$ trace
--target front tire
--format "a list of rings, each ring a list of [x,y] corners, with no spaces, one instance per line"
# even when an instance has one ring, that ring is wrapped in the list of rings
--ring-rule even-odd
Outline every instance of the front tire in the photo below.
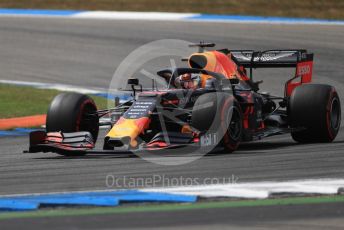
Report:
[[[71,132],[86,131],[90,132],[95,142],[96,142],[98,136],[99,128],[99,119],[97,113],[97,108],[94,102],[91,98],[86,95],[81,94],[77,93],[61,93],[54,98],[49,107],[47,115],[46,128],[47,132],[59,132],[59,131],[67,133]]]
[[[314,84],[307,84],[296,87],[290,98],[289,109],[291,126],[294,128],[305,128],[302,130],[291,133],[293,139],[298,142],[303,143],[332,142],[335,138],[340,128],[341,118],[341,111],[340,100],[334,87],[328,85]]]
[[[194,108],[192,114],[192,126],[200,131],[207,132],[216,132],[222,138],[218,144],[223,147],[227,153],[231,153],[237,149],[240,143],[243,128],[242,123],[242,114],[239,103],[235,99],[232,95],[227,94],[223,93],[206,93],[208,94],[201,95],[194,104]]]
[[[241,140],[243,127],[242,123],[243,117],[241,109],[239,103],[233,98],[228,98],[223,105],[221,113],[221,117],[222,122],[221,123],[222,133],[224,134],[222,140],[222,144],[226,151],[226,152],[231,153],[235,151],[239,146]]]

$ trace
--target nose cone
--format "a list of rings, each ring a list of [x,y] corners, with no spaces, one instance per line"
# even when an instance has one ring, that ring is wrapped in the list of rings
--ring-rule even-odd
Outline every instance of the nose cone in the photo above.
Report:
[[[135,147],[137,146],[137,142],[136,138],[146,129],[148,128],[150,122],[150,118],[146,117],[144,117],[136,119],[126,119],[122,117],[112,128],[109,132],[106,137],[109,142],[111,146],[118,147],[120,147],[124,145],[130,144],[131,147]]]

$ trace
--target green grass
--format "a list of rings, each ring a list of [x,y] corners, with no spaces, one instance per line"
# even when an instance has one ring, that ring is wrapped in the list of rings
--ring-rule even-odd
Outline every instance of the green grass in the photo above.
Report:
[[[59,217],[60,216],[79,216],[113,214],[124,214],[142,212],[150,212],[183,211],[188,210],[211,209],[231,208],[250,207],[265,206],[288,205],[295,205],[316,204],[327,203],[344,202],[344,196],[337,196],[304,197],[297,197],[274,199],[252,200],[246,200],[214,202],[200,202],[192,204],[152,204],[136,206],[108,207],[86,208],[71,208],[59,209],[43,210],[24,212],[14,212],[0,213],[0,219],[27,218]]]
[[[5,84],[0,84],[0,118],[8,118],[25,116],[42,114],[46,114],[51,101],[57,95],[62,92],[60,91],[54,90],[38,89],[30,87],[9,85]],[[98,109],[102,109],[107,108],[107,100],[99,97],[94,96],[92,97],[97,105]]]
[[[30,8],[53,9],[69,9],[92,10],[147,11],[182,12],[197,12],[217,14],[255,15],[270,16],[301,17],[336,19],[344,19],[344,0],[254,0],[162,0],[74,0],[22,0],[18,1],[8,0],[0,0],[0,8]]]

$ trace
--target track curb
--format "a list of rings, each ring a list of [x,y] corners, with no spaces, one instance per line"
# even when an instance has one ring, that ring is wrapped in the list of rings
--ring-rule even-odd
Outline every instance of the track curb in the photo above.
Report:
[[[7,130],[17,128],[25,128],[36,127],[44,125],[46,121],[46,115],[44,114],[40,115],[37,115],[21,117],[12,118],[0,119],[0,130]]]

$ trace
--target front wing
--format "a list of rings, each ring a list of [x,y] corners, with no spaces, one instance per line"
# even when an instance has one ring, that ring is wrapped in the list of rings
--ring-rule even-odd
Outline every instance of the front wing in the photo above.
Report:
[[[214,134],[207,134],[199,137],[199,141],[195,142],[190,140],[188,143],[184,141],[184,143],[171,143],[167,145],[148,145],[135,149],[125,149],[121,148],[113,150],[101,150],[95,149],[95,144],[91,134],[88,132],[77,132],[71,133],[53,132],[47,133],[43,131],[35,131],[30,133],[30,143],[29,150],[25,153],[52,152],[57,153],[63,155],[75,156],[79,155],[92,154],[112,154],[119,155],[132,154],[144,151],[152,151],[156,152],[180,148],[184,147],[189,146],[196,148],[207,147],[211,148],[217,145],[216,141],[214,138]]]
[[[190,139],[190,141],[182,141],[162,145],[158,144],[148,144],[135,149],[126,149],[121,148],[113,150],[103,150],[95,149],[95,143],[90,132],[75,132],[71,133],[53,132],[47,133],[43,131],[35,131],[30,133],[30,143],[29,150],[24,152],[32,153],[43,152],[52,152],[60,154],[73,156],[89,154],[104,154],[125,155],[139,153],[144,151],[153,152],[165,152],[163,151],[187,147],[198,148],[201,152],[205,151],[209,152],[219,146],[220,138],[217,133],[206,133],[202,134],[197,138]],[[269,129],[259,132],[254,135],[252,140],[259,140],[271,136],[289,133],[293,131],[303,130],[301,129],[279,128],[272,128],[274,129]],[[184,135],[180,134],[180,138]]]

